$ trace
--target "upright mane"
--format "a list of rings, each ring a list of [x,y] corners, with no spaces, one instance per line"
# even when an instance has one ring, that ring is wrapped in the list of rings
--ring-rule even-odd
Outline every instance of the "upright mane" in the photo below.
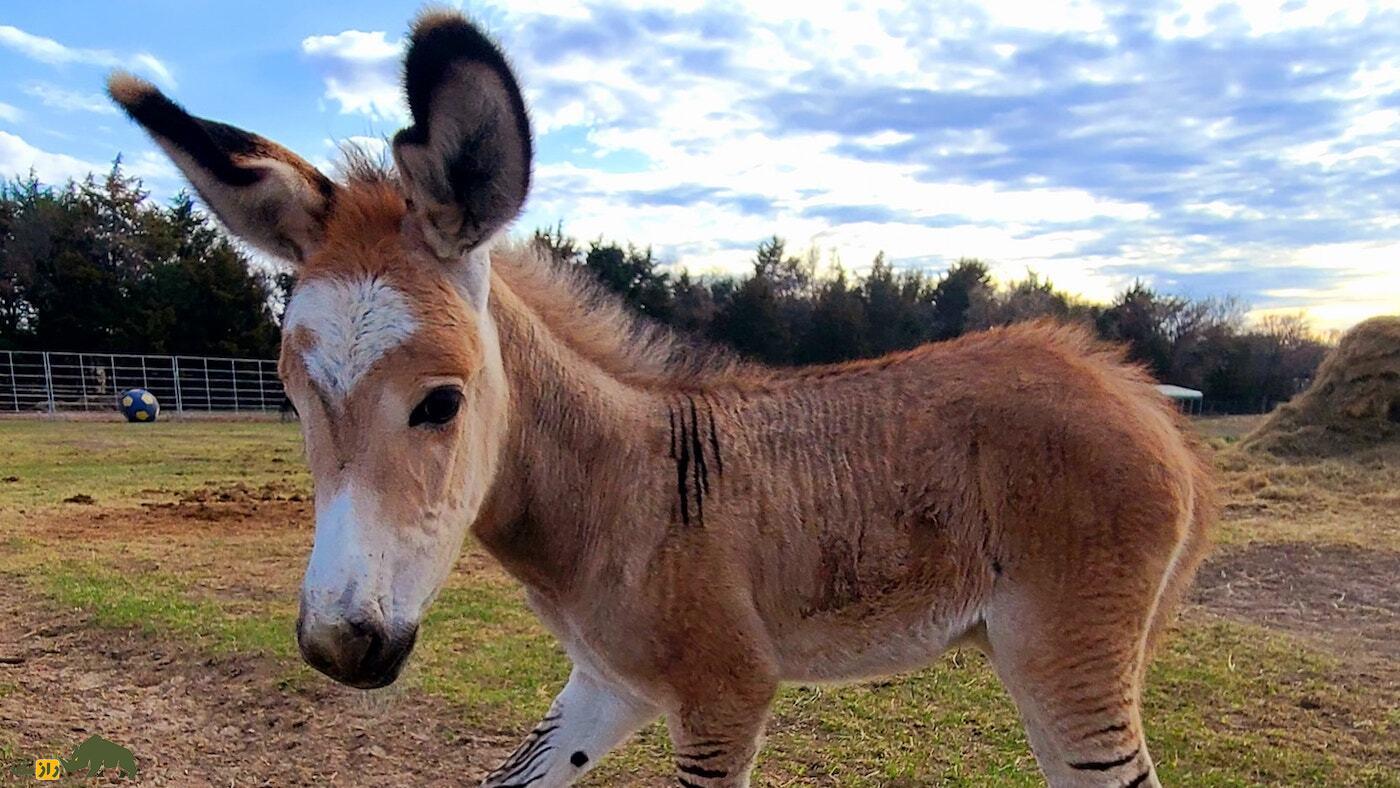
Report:
[[[651,388],[691,389],[733,379],[742,371],[757,371],[724,350],[685,337],[629,308],[620,298],[586,275],[578,266],[554,260],[529,243],[508,241],[492,251],[492,271],[520,299],[557,340],[605,372],[627,384]]]

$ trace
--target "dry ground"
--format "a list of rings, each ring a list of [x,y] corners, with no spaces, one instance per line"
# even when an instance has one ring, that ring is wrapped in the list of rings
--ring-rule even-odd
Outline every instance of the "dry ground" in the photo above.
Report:
[[[20,613],[0,622],[0,654],[12,662],[5,701],[0,707],[0,725],[27,750],[64,755],[71,745],[97,733],[138,753],[143,785],[317,785],[352,780],[354,775],[373,773],[384,785],[425,785],[441,777],[444,762],[475,773],[509,751],[510,736],[476,736],[453,724],[454,715],[442,700],[418,695],[356,693],[327,682],[310,683],[285,692],[268,690],[286,682],[286,670],[274,660],[243,654],[209,655],[191,644],[161,641],[134,631],[96,626],[89,612],[39,603],[19,588],[0,585],[0,608]]]
[[[344,690],[299,666],[290,635],[296,588],[310,539],[307,486],[286,429],[271,425],[231,428],[203,425],[169,433],[183,461],[164,476],[113,481],[113,467],[141,467],[141,445],[114,441],[79,425],[56,434],[0,425],[0,478],[0,612],[0,700],[0,784],[35,784],[4,769],[63,753],[94,732],[135,751],[144,785],[408,785],[473,783],[541,712],[567,672],[561,655],[523,610],[513,584],[481,554],[469,549],[441,600],[405,679],[393,688],[368,694]],[[1229,444],[1248,423],[1204,423],[1217,445],[1228,504],[1216,554],[1206,566],[1176,634],[1153,670],[1147,702],[1150,741],[1169,785],[1400,785],[1400,523],[1400,456],[1379,455],[1299,465],[1239,454]],[[779,701],[756,783],[771,785],[1032,785],[1038,782],[1011,706],[978,655],[953,655],[920,674],[853,688],[788,690]],[[655,726],[606,764],[590,782],[595,785],[668,784],[664,735]],[[32,458],[6,437],[52,440]]]

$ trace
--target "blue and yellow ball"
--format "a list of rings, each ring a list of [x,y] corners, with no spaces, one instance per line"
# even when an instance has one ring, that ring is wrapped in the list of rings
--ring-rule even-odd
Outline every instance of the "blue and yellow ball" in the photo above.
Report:
[[[120,409],[129,422],[154,422],[159,414],[159,403],[155,396],[148,391],[140,388],[126,390],[121,396],[119,402]]]

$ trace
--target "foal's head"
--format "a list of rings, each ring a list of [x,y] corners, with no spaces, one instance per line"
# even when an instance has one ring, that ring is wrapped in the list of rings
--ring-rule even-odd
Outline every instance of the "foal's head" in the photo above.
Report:
[[[449,570],[492,482],[505,425],[506,389],[495,329],[487,311],[490,241],[519,211],[527,193],[532,153],[528,121],[516,82],[497,48],[460,16],[433,12],[416,22],[405,62],[405,85],[413,122],[393,139],[397,179],[352,166],[347,182],[337,184],[285,148],[240,129],[191,116],[150,85],[128,75],[115,75],[108,84],[112,96],[164,149],[227,227],[257,248],[295,264],[299,281],[285,314],[280,373],[299,412],[316,489],[316,537],[302,591],[297,638],[306,661],[336,679],[363,688],[393,682],[412,647],[419,621]]]

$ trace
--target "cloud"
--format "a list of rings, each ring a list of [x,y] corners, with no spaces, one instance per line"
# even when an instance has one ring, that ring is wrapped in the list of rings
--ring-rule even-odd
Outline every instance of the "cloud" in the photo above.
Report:
[[[102,114],[116,114],[116,108],[109,99],[101,94],[67,90],[47,83],[37,82],[25,86],[23,92],[38,99],[44,106],[65,111],[81,111]]]
[[[71,64],[92,65],[107,68],[124,68],[147,74],[168,88],[176,88],[176,82],[170,68],[153,55],[143,52],[127,56],[120,56],[108,50],[69,47],[51,38],[35,35],[9,25],[0,25],[0,45],[11,49],[28,58],[52,65],[66,65]]]
[[[749,214],[764,215],[770,214],[774,206],[771,199],[762,195],[737,193],[730,190],[689,184],[678,186],[622,192],[615,195],[623,202],[630,205],[646,207],[665,207],[694,206],[698,204],[730,206]]]
[[[48,183],[62,183],[70,179],[80,180],[92,172],[104,172],[109,165],[89,162],[69,155],[45,151],[32,145],[19,136],[5,131],[0,131],[0,177],[6,178],[27,175],[32,170],[41,181]]]
[[[338,105],[339,112],[347,114],[362,114],[376,120],[407,121],[408,113],[399,82],[398,70],[403,44],[399,41],[389,41],[383,31],[366,32],[357,30],[348,30],[337,34],[313,36],[302,39],[302,51],[321,70],[325,85],[324,97]]]
[[[16,177],[27,177],[31,171],[43,184],[60,185],[70,180],[81,181],[91,174],[102,176],[111,168],[111,161],[93,161],[40,148],[18,135],[0,130],[0,180]],[[166,156],[152,149],[145,149],[130,155],[123,155],[122,164],[125,173],[141,178],[144,186],[158,200],[163,200],[184,186],[183,178]]]
[[[158,196],[164,194],[173,194],[177,189],[185,187],[183,177],[175,166],[165,154],[152,150],[142,150],[133,157],[124,157],[123,168],[129,174],[141,178],[145,186]]]
[[[24,115],[18,108],[0,101],[0,120],[15,123],[19,122]]]
[[[480,9],[515,65],[532,112],[539,157],[524,227],[564,220],[571,233],[648,242],[680,264],[699,270],[743,271],[755,240],[778,232],[794,247],[838,248],[848,266],[859,269],[879,250],[901,264],[936,268],[964,255],[990,258],[998,275],[1020,277],[1029,266],[1071,289],[1102,299],[1148,270],[1162,287],[1201,292],[1222,287],[1264,306],[1344,297],[1361,305],[1354,288],[1381,265],[1373,254],[1348,271],[1307,262],[1308,249],[1395,249],[1400,236],[1400,13],[1380,2],[1236,3],[1213,0],[1050,0],[1030,10],[1016,0],[933,4],[901,0],[811,4],[799,18],[770,3],[739,10],[706,2],[544,0],[490,4]],[[304,39],[302,51],[321,73],[326,103],[339,113],[400,122],[406,117],[397,78],[402,41],[380,32],[348,31]]]
[[[168,67],[159,59],[148,53],[138,53],[130,57],[130,62],[134,70],[149,73],[159,82],[170,88],[176,87],[176,80]]]

